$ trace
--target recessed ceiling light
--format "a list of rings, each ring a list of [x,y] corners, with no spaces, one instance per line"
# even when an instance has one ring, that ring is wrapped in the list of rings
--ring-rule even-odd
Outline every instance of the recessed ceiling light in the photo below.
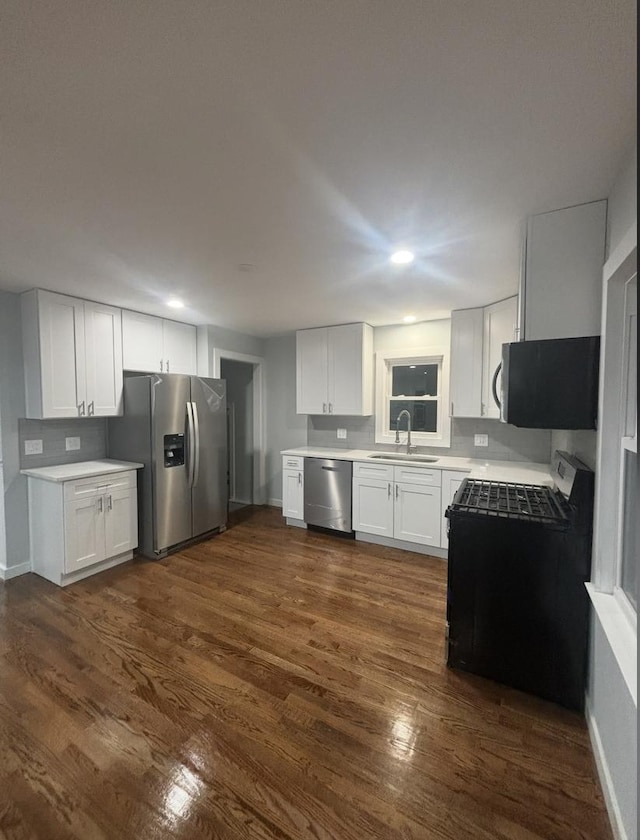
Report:
[[[185,304],[180,300],[175,298],[173,299],[168,300],[166,305],[172,308],[179,309],[184,308]]]
[[[412,323],[416,321],[416,316],[412,315],[408,315],[403,318],[404,323]]]
[[[398,265],[403,265],[411,263],[414,259],[414,253],[410,251],[406,250],[398,250],[393,253],[390,258],[391,262]]]

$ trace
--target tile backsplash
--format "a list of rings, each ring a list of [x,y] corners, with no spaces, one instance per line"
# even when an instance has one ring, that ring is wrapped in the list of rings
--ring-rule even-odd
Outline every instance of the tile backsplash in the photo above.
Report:
[[[492,460],[528,461],[549,464],[551,456],[551,432],[546,430],[521,429],[495,420],[458,418],[452,421],[451,448],[418,447],[419,451],[436,455],[447,455]],[[397,446],[375,443],[375,417],[309,416],[308,421],[307,445],[346,449],[372,449],[384,451],[396,451]],[[489,447],[475,447],[474,434],[488,434]],[[347,429],[347,440],[338,440],[336,434],[338,428]],[[401,433],[401,439],[406,441],[406,433]]]
[[[41,420],[19,419],[18,424],[20,455],[20,469],[33,468],[106,458],[106,420],[99,418]],[[42,440],[42,454],[25,455],[25,441]],[[80,439],[80,448],[76,450],[66,451],[65,442],[66,437],[76,437]]]

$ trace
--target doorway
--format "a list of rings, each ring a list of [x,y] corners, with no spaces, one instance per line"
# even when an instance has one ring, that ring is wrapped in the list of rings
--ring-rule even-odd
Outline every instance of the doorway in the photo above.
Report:
[[[252,504],[264,504],[264,470],[265,466],[264,443],[264,407],[263,370],[264,362],[262,358],[214,348],[213,353],[213,376],[227,381],[227,393],[229,458],[229,507],[231,511]]]

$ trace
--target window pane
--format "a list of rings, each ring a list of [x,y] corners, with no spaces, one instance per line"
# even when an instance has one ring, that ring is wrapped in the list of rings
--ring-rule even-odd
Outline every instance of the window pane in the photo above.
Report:
[[[390,400],[390,422],[389,427],[391,431],[395,431],[397,427],[398,416],[402,410],[406,409],[410,412],[411,418],[411,427],[412,431],[423,432],[437,432],[437,423],[438,401],[428,401]],[[400,421],[400,429],[405,432],[407,428],[407,419],[404,415]]]
[[[637,541],[638,491],[639,472],[637,454],[626,450],[624,461],[624,484],[622,536],[621,577],[621,587],[633,605],[637,608],[638,568],[639,561]]]
[[[391,396],[406,396],[410,397],[425,396],[437,396],[438,380],[438,364],[429,364],[427,365],[394,365],[392,369],[392,391]]]

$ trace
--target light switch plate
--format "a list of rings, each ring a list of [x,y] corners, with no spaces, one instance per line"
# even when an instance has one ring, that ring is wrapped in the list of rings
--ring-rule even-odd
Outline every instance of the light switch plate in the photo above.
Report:
[[[347,437],[347,430],[344,428],[338,428],[337,431],[337,438],[340,439],[346,439]]]
[[[25,455],[33,455],[42,454],[43,450],[43,443],[41,439],[34,440],[25,440],[24,444],[25,450]]]
[[[79,450],[81,445],[81,441],[80,437],[65,437],[65,447],[66,451]]]
[[[489,442],[488,439],[488,434],[474,434],[474,446],[479,447],[488,447]]]

